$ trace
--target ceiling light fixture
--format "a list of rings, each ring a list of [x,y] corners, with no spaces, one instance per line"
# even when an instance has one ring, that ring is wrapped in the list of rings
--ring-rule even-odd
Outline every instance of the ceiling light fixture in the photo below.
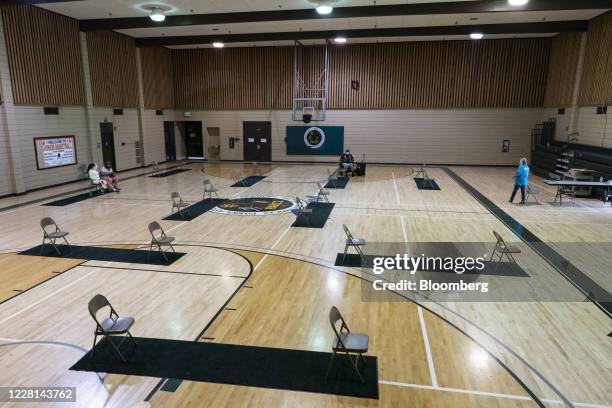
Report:
[[[319,5],[316,9],[316,11],[320,14],[325,15],[329,14],[333,11],[333,7],[325,4],[321,5]]]
[[[218,42],[213,42],[213,47],[218,48],[223,48],[225,43],[221,42],[216,41]]]
[[[471,39],[478,40],[482,39],[484,36],[484,34],[483,33],[475,32],[476,33],[471,33],[470,36]]]
[[[155,21],[156,22],[161,22],[165,20],[165,16],[160,8],[156,7],[155,7],[151,9],[151,13],[150,16],[151,20]]]
[[[522,6],[528,3],[529,0],[508,0],[508,3],[512,6]]]
[[[342,44],[346,43],[347,41],[348,40],[344,37],[339,36],[334,39],[335,43]]]

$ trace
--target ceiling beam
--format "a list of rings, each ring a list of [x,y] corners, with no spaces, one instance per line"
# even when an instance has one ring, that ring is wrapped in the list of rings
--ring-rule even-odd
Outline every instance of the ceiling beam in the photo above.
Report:
[[[2,0],[0,5],[31,5],[51,3],[67,2],[86,1],[84,0]]]
[[[140,17],[80,20],[80,27],[82,31],[102,30],[112,30],[136,28],[184,26],[197,25],[217,25],[221,24],[263,22],[366,17],[399,16],[416,15],[481,13],[500,12],[533,11],[575,10],[586,9],[603,9],[612,8],[611,0],[531,0],[527,5],[518,7],[510,6],[506,0],[484,0],[480,1],[453,1],[426,3],[344,7],[335,8],[331,14],[324,16],[320,15],[313,9],[278,10],[247,12],[176,15],[168,15],[164,22],[154,22],[148,17]]]
[[[245,42],[262,42],[287,40],[328,39],[343,36],[347,38],[390,37],[435,36],[468,35],[474,32],[481,32],[485,34],[512,34],[535,33],[580,32],[586,32],[588,21],[560,21],[558,22],[526,23],[494,24],[484,25],[466,25],[395,28],[339,30],[254,33],[238,34],[229,34],[190,36],[172,36],[137,38],[135,40],[137,46],[161,46],[207,44],[217,41],[228,43]]]

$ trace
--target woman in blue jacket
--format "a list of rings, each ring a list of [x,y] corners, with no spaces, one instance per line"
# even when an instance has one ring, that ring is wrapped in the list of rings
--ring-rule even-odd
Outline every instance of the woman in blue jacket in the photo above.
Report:
[[[519,188],[520,188],[521,192],[521,200],[520,204],[525,204],[526,194],[526,188],[528,184],[529,171],[529,167],[526,158],[522,158],[519,163],[514,177],[515,183],[509,202],[512,203]]]

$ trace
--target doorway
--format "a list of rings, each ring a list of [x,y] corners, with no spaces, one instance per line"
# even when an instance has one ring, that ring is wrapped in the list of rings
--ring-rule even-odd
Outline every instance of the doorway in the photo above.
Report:
[[[208,159],[211,160],[218,161],[220,158],[220,127],[207,127],[208,139]]]
[[[271,122],[267,121],[251,121],[247,122],[243,122],[244,156],[244,161],[271,162]]]
[[[193,121],[185,122],[185,129],[186,151],[188,159],[204,159],[204,147],[202,133],[202,122]]]
[[[101,141],[102,152],[103,162],[101,165],[108,162],[112,164],[113,169],[117,170],[116,161],[115,151],[114,136],[114,128],[113,123],[108,122],[100,123]]]
[[[176,154],[175,131],[175,127],[173,121],[164,121],[164,129],[165,149],[165,153],[166,161],[176,161]]]

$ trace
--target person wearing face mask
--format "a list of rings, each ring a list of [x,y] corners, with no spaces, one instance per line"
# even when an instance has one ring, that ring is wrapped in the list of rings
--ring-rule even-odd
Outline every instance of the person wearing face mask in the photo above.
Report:
[[[340,158],[340,165],[341,171],[345,174],[351,173],[355,170],[354,158],[349,149],[347,149],[342,155]]]

